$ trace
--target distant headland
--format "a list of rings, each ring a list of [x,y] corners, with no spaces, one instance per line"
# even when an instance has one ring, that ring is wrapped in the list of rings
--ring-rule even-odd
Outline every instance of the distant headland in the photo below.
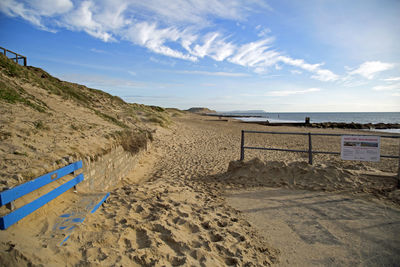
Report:
[[[211,110],[207,108],[203,107],[193,107],[187,110],[186,111],[194,113],[201,114],[216,113],[216,111],[215,110]]]

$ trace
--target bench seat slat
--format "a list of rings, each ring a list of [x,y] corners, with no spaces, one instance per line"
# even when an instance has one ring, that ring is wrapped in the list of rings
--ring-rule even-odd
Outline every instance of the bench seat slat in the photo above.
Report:
[[[0,218],[0,229],[3,230],[7,228],[21,219],[38,209],[50,201],[54,199],[82,181],[84,180],[83,174],[79,174],[79,175],[67,182],[58,187],[46,194],[29,203],[14,211]]]
[[[102,203],[106,201],[106,200],[110,195],[109,191],[100,201],[100,202],[97,203],[91,211],[91,213],[94,213],[102,204]]]
[[[76,170],[82,168],[82,161],[78,161],[54,171],[39,177],[33,180],[17,186],[11,189],[4,191],[0,193],[0,207],[23,196],[41,187],[66,175],[71,173]],[[57,176],[53,179],[52,176]]]

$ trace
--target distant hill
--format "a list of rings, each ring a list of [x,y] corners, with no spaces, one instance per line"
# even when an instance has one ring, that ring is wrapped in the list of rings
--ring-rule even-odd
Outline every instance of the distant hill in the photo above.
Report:
[[[212,113],[216,113],[216,111],[215,110],[211,110],[207,108],[203,107],[193,107],[187,110],[189,112],[201,114]]]

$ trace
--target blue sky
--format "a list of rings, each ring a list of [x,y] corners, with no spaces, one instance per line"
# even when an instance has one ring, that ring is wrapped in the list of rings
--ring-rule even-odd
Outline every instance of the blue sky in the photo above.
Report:
[[[53,0],[0,0],[0,45],[28,57],[28,64],[42,68],[59,78],[97,88],[132,102],[185,109],[196,106],[205,106],[219,111],[261,109],[270,112],[311,112],[400,111],[400,0],[356,0],[352,1],[334,0],[231,0],[227,1],[219,0],[99,0],[95,1]]]

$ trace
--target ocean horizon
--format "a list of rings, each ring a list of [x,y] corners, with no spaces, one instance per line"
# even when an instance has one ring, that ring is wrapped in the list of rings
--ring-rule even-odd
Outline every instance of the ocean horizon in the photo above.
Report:
[[[400,112],[278,112],[271,112],[255,111],[257,112],[249,111],[250,112],[242,111],[234,111],[232,112],[217,112],[217,114],[235,116],[249,116],[245,118],[241,117],[237,119],[245,121],[258,121],[281,122],[304,122],[306,117],[309,117],[311,123],[335,122],[344,123],[359,123],[366,124],[370,123],[374,124],[379,123],[400,123]]]

